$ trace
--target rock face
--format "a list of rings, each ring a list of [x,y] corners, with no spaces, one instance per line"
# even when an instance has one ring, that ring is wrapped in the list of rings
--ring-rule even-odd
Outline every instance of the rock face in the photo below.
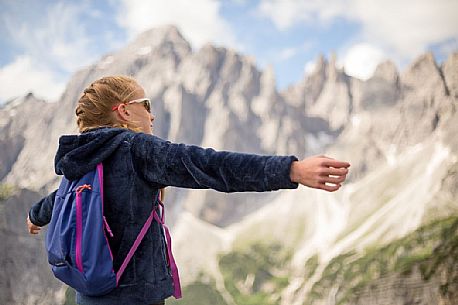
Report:
[[[352,304],[359,305],[366,305],[375,304],[379,305],[408,304],[413,304],[424,305],[435,304],[452,305],[458,297],[456,293],[458,288],[456,284],[452,282],[448,285],[444,285],[444,281],[439,275],[428,281],[423,280],[421,273],[417,269],[411,274],[406,276],[397,274],[382,278],[375,281],[368,287],[358,292],[356,299]],[[450,271],[457,273],[457,269]],[[445,291],[440,287],[447,287]]]
[[[439,130],[436,135],[447,134],[450,127],[456,125],[456,118],[452,118],[456,112],[457,103],[455,98],[451,96],[441,70],[437,66],[432,56],[428,54],[417,59],[402,75],[398,75],[391,63],[383,63],[377,69],[373,77],[366,82],[354,81],[352,90],[355,108],[346,127],[329,151],[339,157],[347,159],[354,165],[352,179],[364,176],[367,172],[383,163],[392,162],[396,156],[407,148],[420,143]],[[450,139],[446,141],[450,144],[454,141]]]
[[[400,96],[400,83],[398,71],[393,63],[389,61],[387,61],[380,64],[376,69],[372,77],[364,83],[359,83],[359,88],[355,90],[353,95],[358,103],[355,106],[356,110],[363,111],[375,111],[386,106],[395,106]]]
[[[325,154],[352,163],[348,186],[334,195],[303,188],[299,190],[261,194],[253,193],[227,195],[211,191],[192,191],[170,188],[166,196],[176,240],[177,257],[184,283],[192,285],[205,278],[205,285],[214,282],[214,289],[227,304],[253,300],[235,294],[224,275],[234,261],[219,262],[219,252],[229,252],[226,258],[237,259],[239,249],[261,244],[260,249],[274,249],[279,245],[290,251],[279,265],[266,271],[272,278],[257,283],[255,274],[247,273],[244,279],[237,277],[236,289],[242,292],[260,291],[267,305],[271,293],[280,304],[303,304],[329,262],[341,253],[390,242],[430,221],[457,213],[458,116],[457,107],[458,83],[458,53],[453,54],[439,67],[431,54],[422,55],[405,71],[399,72],[391,61],[380,64],[371,79],[363,81],[351,77],[335,66],[336,59],[318,58],[313,72],[283,92],[277,92],[272,67],[260,72],[250,58],[229,49],[206,45],[195,52],[173,25],[146,31],[119,51],[104,56],[96,63],[75,73],[58,103],[51,104],[38,100],[31,94],[9,102],[0,108],[0,183],[17,188],[16,195],[1,203],[1,238],[8,241],[8,249],[0,257],[7,271],[1,278],[2,304],[58,304],[63,297],[63,291],[49,273],[40,282],[34,277],[48,270],[43,250],[34,258],[19,255],[33,250],[28,247],[42,248],[42,240],[20,235],[12,240],[9,232],[25,232],[25,214],[31,203],[56,187],[59,181],[53,170],[53,161],[59,135],[77,133],[74,112],[76,104],[85,87],[102,76],[120,74],[131,75],[138,80],[152,100],[155,117],[154,133],[171,141],[249,153],[295,155],[301,158],[311,154]],[[355,304],[363,304],[380,290],[364,290]],[[190,242],[210,249],[206,255],[188,248]],[[12,258],[17,255],[24,265],[34,269],[30,276]],[[26,287],[31,280],[36,290],[29,294],[12,286]],[[315,256],[314,271],[304,269],[305,262]]]
[[[450,95],[456,99],[458,96],[458,76],[456,72],[458,69],[458,53],[455,53],[450,56],[449,57],[443,65],[442,69],[445,81],[450,94]]]
[[[41,198],[40,194],[27,190],[17,190],[13,196],[4,201],[0,201],[0,234],[2,242],[2,248],[0,259],[2,270],[0,285],[0,303],[5,305],[26,304],[63,304],[64,300],[64,293],[60,283],[54,279],[48,264],[44,251],[44,236],[43,231],[40,236],[33,236],[28,234],[25,222],[27,216],[27,212],[32,204]]]
[[[56,104],[50,104],[36,98],[32,94],[28,94],[27,96],[10,101],[0,109],[0,145],[1,151],[0,160],[1,164],[0,169],[1,182],[14,185],[18,187],[27,187],[31,189],[38,189],[44,184],[53,179],[53,171],[48,160],[52,160],[54,152],[50,148],[51,139],[47,133],[51,128],[50,122],[56,108]],[[18,173],[16,178],[14,173]]]
[[[303,108],[304,114],[310,117],[319,117],[325,119],[330,126],[330,129],[334,131],[341,129],[346,125],[353,107],[352,95],[350,89],[350,82],[351,78],[346,75],[343,70],[336,67],[336,60],[334,55],[329,62],[325,60],[323,56],[320,56],[315,64],[314,71],[300,83],[296,86],[288,89],[285,93],[285,97],[290,104]]]

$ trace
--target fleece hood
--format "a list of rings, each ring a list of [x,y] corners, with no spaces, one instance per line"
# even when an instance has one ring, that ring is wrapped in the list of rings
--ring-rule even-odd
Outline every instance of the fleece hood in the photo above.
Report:
[[[55,172],[59,175],[64,175],[67,179],[72,180],[78,179],[95,168],[98,163],[102,162],[109,157],[128,136],[133,134],[133,132],[123,128],[101,127],[102,128],[93,129],[78,135],[65,135],[60,137],[59,142],[59,146],[55,158]]]

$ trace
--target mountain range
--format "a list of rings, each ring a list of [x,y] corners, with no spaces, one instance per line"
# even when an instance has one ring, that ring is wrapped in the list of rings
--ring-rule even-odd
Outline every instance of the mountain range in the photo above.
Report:
[[[195,51],[174,26],[165,26],[144,32],[124,47],[105,56],[74,74],[58,102],[52,103],[37,98],[31,93],[11,100],[0,107],[0,234],[5,245],[0,258],[4,269],[0,284],[0,304],[70,304],[67,289],[54,280],[47,265],[43,244],[43,232],[40,237],[27,235],[24,222],[28,208],[42,196],[55,189],[60,181],[52,168],[59,135],[77,133],[74,111],[78,98],[88,84],[105,75],[126,74],[137,79],[153,102],[155,134],[170,141],[248,153],[306,156],[322,153],[352,163],[348,181],[337,193],[328,193],[303,187],[298,189],[264,193],[245,193],[225,194],[210,190],[166,189],[166,201],[176,256],[185,289],[184,300],[170,304],[246,304],[457,304],[458,278],[458,219],[458,52],[452,53],[440,66],[430,52],[420,56],[401,73],[391,61],[381,63],[371,78],[365,81],[353,78],[337,67],[335,56],[317,58],[314,70],[283,91],[277,91],[274,72],[270,66],[261,71],[253,58],[231,49],[208,44]]]

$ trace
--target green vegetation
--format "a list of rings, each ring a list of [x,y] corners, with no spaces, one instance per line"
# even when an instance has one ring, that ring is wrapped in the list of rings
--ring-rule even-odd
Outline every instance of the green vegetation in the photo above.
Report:
[[[255,243],[250,248],[235,251],[222,255],[219,260],[219,266],[224,278],[225,286],[228,291],[232,296],[235,302],[240,305],[263,305],[278,304],[280,299],[280,293],[288,284],[288,273],[285,271],[287,263],[291,260],[291,251],[283,249],[280,244],[273,244],[269,245],[260,243]]]
[[[12,196],[15,191],[15,190],[14,186],[6,184],[0,184],[0,201],[3,201],[7,199]]]
[[[447,268],[448,264],[456,264],[458,260],[458,215],[434,222],[420,228],[408,235],[385,246],[368,248],[363,255],[352,252],[343,254],[333,259],[324,270],[321,280],[314,284],[306,304],[311,305],[316,301],[326,297],[332,287],[338,286],[339,290],[336,296],[336,304],[345,304],[361,290],[375,280],[387,275],[397,273],[403,276],[409,275],[414,267],[418,267],[425,281],[429,280],[440,267]],[[446,292],[448,288],[446,284],[440,289]]]
[[[315,272],[319,264],[319,260],[318,255],[315,255],[308,259],[305,265],[305,278],[310,278]]]
[[[183,288],[183,299],[177,300],[172,297],[166,300],[166,305],[193,305],[197,304],[202,305],[227,305],[219,293],[214,286],[214,284],[208,284],[200,282],[195,282]],[[65,295],[65,301],[64,305],[76,305],[76,296],[75,291],[72,287],[67,287]]]
[[[67,287],[65,294],[65,301],[64,305],[76,305],[76,293],[74,289],[70,287]]]
[[[166,300],[166,305],[193,305],[197,304],[202,305],[226,305],[226,303],[213,284],[208,284],[200,282],[195,282],[183,288],[183,299],[177,300],[172,297]]]

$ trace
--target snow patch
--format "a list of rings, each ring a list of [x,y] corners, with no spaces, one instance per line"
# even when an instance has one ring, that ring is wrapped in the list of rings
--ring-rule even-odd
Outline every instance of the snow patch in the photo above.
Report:
[[[390,144],[385,156],[387,161],[388,165],[392,166],[396,165],[398,153],[397,152],[397,148],[394,144]]]
[[[353,115],[351,118],[351,122],[354,127],[358,127],[361,123],[361,117],[357,115]]]
[[[139,55],[143,56],[148,54],[151,53],[152,47],[150,46],[144,46],[146,47],[139,48],[136,53],[138,55]]]
[[[114,57],[110,55],[110,56],[105,57],[97,66],[98,69],[105,69],[111,64],[114,62]]]

